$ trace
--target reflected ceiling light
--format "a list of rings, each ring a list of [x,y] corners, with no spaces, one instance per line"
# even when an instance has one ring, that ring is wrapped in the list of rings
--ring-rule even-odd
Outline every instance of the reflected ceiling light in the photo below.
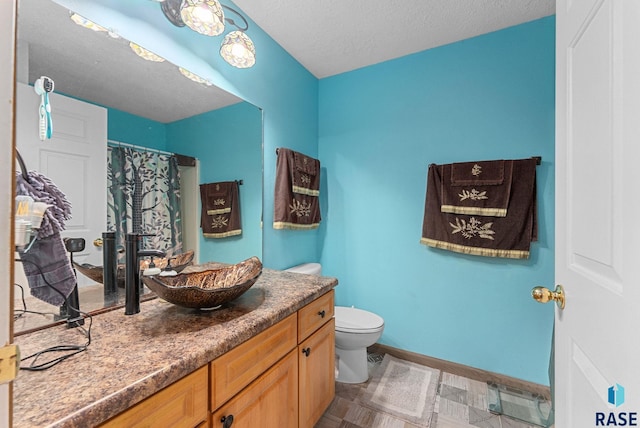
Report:
[[[99,25],[92,21],[87,19],[80,15],[74,12],[70,11],[70,19],[75,23],[85,28],[87,28],[97,32],[105,32],[113,38],[119,38],[119,35],[110,31],[106,28]]]
[[[166,0],[161,3],[161,9],[169,21],[174,25],[180,27],[186,26],[199,33],[211,36],[221,35],[225,29],[225,22],[236,28],[225,36],[221,45],[220,52],[223,59],[232,66],[239,68],[249,68],[255,64],[255,46],[251,39],[245,34],[248,29],[248,23],[245,17],[238,11],[228,6],[220,4],[218,0]],[[235,21],[224,14],[224,10],[231,12],[239,17],[244,25],[238,25]]]
[[[212,86],[212,83],[205,79],[197,75],[182,67],[178,67],[180,72],[186,77],[198,83],[204,84],[208,86]]]
[[[130,42],[129,45],[131,48],[137,55],[146,60],[156,62],[164,62],[165,59],[158,55],[144,48],[133,42]]]

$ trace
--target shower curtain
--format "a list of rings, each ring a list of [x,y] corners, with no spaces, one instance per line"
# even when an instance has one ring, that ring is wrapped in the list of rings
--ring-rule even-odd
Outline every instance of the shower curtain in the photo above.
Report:
[[[122,146],[114,147],[108,146],[107,205],[107,230],[116,233],[116,245],[119,250],[125,248],[125,235],[129,232],[152,235],[143,239],[144,248],[164,250],[168,256],[182,253],[182,228],[180,208],[180,185],[178,165],[176,156]],[[124,262],[124,253],[119,251],[118,261]]]

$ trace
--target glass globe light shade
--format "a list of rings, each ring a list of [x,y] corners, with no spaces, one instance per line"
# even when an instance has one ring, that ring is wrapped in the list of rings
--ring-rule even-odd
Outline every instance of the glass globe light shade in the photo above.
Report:
[[[181,67],[179,67],[179,70],[182,75],[198,83],[200,83],[208,86],[212,86],[212,83],[205,79],[193,73],[188,70]]]
[[[220,54],[225,61],[231,65],[238,68],[247,68],[252,67],[255,63],[255,46],[249,37],[243,31],[232,31],[226,35],[221,45]]]
[[[156,62],[164,62],[165,59],[154,53],[132,42],[129,43],[131,48],[137,55],[146,60]]]
[[[180,10],[180,14],[183,21],[187,26],[198,33],[210,36],[216,36],[220,34],[224,31],[224,15],[223,10],[218,0],[183,0]]]

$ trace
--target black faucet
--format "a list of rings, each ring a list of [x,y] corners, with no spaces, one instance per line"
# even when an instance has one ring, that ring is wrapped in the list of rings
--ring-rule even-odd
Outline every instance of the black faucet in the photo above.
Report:
[[[140,312],[140,284],[139,269],[140,271],[139,259],[146,256],[161,257],[165,257],[166,253],[160,250],[148,249],[143,250],[139,249],[141,241],[144,235],[136,233],[130,233],[126,235],[125,244],[126,248],[125,263],[125,315],[132,315]]]

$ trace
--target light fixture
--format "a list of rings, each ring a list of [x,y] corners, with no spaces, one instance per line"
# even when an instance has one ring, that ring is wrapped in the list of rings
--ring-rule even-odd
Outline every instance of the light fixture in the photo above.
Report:
[[[221,34],[224,30],[224,14],[221,6],[218,0],[184,0],[180,8],[180,13],[182,20],[188,27],[197,32],[209,36],[216,36]]]
[[[165,59],[158,55],[148,50],[133,42],[130,42],[129,45],[130,47],[137,55],[146,60],[154,62],[164,62]]]
[[[219,53],[225,61],[236,68],[249,68],[255,64],[255,47],[253,42],[245,33],[248,29],[248,23],[245,17],[238,11],[228,6],[220,4],[219,0],[165,0],[161,5],[161,9],[169,21],[174,25],[180,27],[187,26],[198,33],[210,36],[216,36],[222,34],[225,28],[225,22],[237,28],[224,37]],[[245,25],[239,26],[233,19],[225,16],[224,10],[231,12],[239,17]]]
[[[220,50],[220,54],[225,61],[231,65],[238,68],[247,68],[252,67],[255,63],[255,48],[253,43],[249,37],[242,31],[236,30],[227,34],[224,39]]]

